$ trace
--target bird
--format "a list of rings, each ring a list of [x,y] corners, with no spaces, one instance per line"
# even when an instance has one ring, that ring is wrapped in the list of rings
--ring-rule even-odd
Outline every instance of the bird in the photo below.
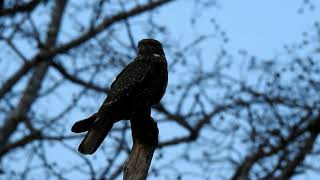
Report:
[[[118,75],[111,85],[110,89],[106,98],[97,112],[87,118],[77,122],[72,126],[71,131],[75,133],[79,133],[88,132],[78,147],[78,151],[83,154],[93,154],[102,143],[112,128],[113,124],[121,120],[129,120],[136,112],[147,108],[151,113],[151,107],[159,103],[165,93],[168,82],[168,73],[167,62],[164,51],[160,42],[154,39],[143,39],[138,42],[138,48],[137,55],[132,62],[125,66],[123,70]]]

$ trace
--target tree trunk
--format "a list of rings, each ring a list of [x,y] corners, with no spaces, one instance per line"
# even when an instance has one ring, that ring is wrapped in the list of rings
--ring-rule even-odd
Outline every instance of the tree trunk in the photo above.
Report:
[[[35,101],[41,88],[42,83],[47,73],[49,66],[48,62],[44,62],[36,67],[35,67],[34,71],[19,102],[15,108],[10,112],[5,120],[4,126],[0,128],[0,146],[4,146],[9,140],[9,139],[13,134],[17,128],[22,119],[26,117],[32,105]],[[47,34],[47,38],[45,44],[45,50],[49,49],[55,45],[60,27],[64,10],[66,4],[66,0],[58,0],[54,6],[52,12],[51,22]],[[0,92],[0,96],[2,95]]]

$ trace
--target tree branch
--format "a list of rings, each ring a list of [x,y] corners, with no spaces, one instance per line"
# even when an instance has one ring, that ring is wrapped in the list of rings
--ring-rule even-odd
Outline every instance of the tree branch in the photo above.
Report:
[[[127,19],[128,17],[132,17],[148,11],[158,7],[162,5],[174,1],[172,0],[159,0],[157,1],[150,1],[149,3],[139,6],[137,6],[125,12],[121,12],[117,14],[107,18],[100,24],[90,30],[79,37],[67,43],[60,46],[55,49],[53,49],[48,53],[51,55],[59,54],[60,53],[64,53],[70,50],[71,49],[76,47],[89,40],[108,27],[120,21]]]
[[[108,88],[104,88],[94,84],[90,82],[87,82],[74,76],[67,72],[67,70],[60,64],[53,62],[51,64],[53,68],[57,70],[61,75],[67,79],[72,82],[83,86],[89,89],[95,90],[95,91],[99,92],[106,93],[108,92]]]
[[[0,16],[4,16],[13,15],[19,12],[28,12],[32,11],[35,7],[37,7],[38,4],[40,4],[41,0],[34,0],[32,1],[31,1],[27,3],[21,4],[17,4],[10,8],[2,9],[0,9]]]

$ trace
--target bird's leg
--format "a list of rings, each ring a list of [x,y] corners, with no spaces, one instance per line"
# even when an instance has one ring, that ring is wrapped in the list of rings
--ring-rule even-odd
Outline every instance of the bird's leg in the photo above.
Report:
[[[157,145],[158,141],[158,135],[159,131],[158,130],[157,124],[149,114],[148,115],[141,113],[143,114],[138,113],[134,113],[130,121],[131,121],[131,126],[133,139],[136,140],[141,141],[139,142],[144,144],[151,145]]]
[[[157,145],[158,141],[158,128],[156,122],[152,119],[151,114],[151,109],[149,101],[149,92],[139,94],[137,97],[136,105],[130,121],[131,121],[131,125],[133,138],[135,140],[141,141],[141,143],[151,145]]]

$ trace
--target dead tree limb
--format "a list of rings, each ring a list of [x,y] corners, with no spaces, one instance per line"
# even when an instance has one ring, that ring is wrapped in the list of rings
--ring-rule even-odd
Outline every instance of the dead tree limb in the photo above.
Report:
[[[124,175],[123,180],[146,180],[148,173],[149,168],[152,160],[153,154],[157,146],[158,142],[158,133],[159,133],[158,129],[157,124],[150,116],[151,115],[145,116],[141,115],[134,116],[131,120],[131,124],[133,141],[133,145],[132,150],[125,165],[124,170]]]

